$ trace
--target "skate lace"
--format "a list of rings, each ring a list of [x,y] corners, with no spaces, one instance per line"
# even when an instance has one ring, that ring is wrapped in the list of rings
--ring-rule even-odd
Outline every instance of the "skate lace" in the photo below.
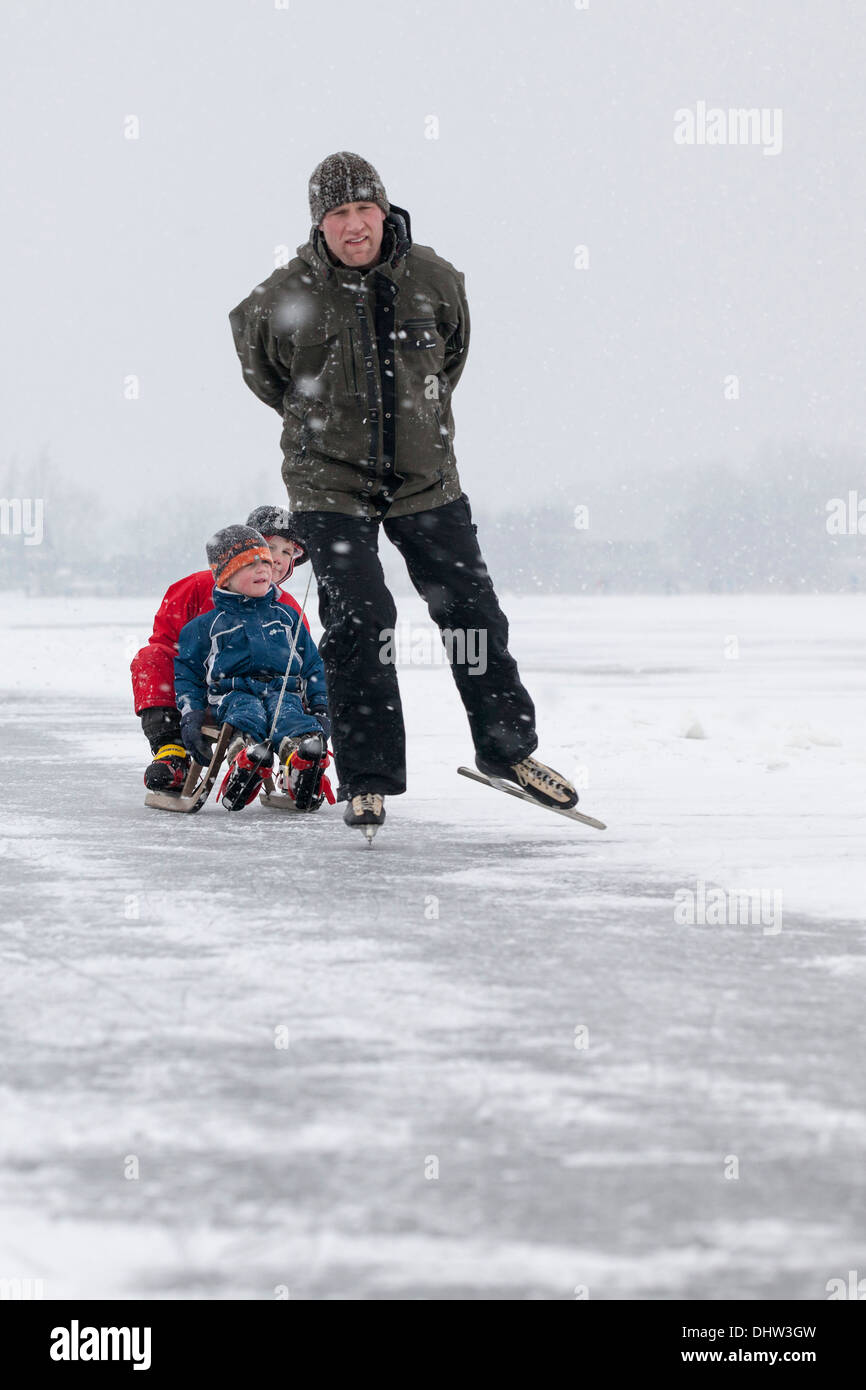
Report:
[[[378,813],[381,805],[381,798],[376,794],[369,793],[367,794],[361,794],[353,798],[353,802],[356,813],[361,814],[368,812]]]
[[[524,776],[551,788],[560,788],[564,785],[561,778],[543,765],[530,758],[522,761],[518,766],[523,772]]]

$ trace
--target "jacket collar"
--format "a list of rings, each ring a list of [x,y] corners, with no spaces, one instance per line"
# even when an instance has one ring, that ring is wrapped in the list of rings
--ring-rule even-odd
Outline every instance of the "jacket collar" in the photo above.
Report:
[[[402,276],[406,256],[412,245],[410,214],[392,203],[383,225],[382,259],[367,274],[375,272],[386,278],[395,281]],[[324,237],[317,227],[313,226],[307,243],[297,248],[298,256],[312,267],[325,282],[353,290],[363,290],[368,282],[356,268],[335,264],[328,251]]]
[[[214,586],[212,595],[215,608],[232,612],[241,613],[266,607],[270,602],[279,598],[279,592],[276,585],[272,584],[265,594],[258,597],[254,596],[246,596],[233,591]]]

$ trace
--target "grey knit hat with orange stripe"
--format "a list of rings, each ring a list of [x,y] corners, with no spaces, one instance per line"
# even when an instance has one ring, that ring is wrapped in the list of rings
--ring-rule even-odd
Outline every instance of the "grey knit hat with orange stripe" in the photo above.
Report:
[[[245,525],[230,525],[214,534],[206,544],[207,558],[217,586],[224,588],[229,579],[242,568],[260,559],[272,564],[273,558],[265,540],[259,531]]]

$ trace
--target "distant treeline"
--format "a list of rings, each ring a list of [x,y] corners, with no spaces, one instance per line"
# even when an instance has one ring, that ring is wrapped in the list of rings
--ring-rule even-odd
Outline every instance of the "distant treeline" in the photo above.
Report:
[[[625,493],[623,510],[630,516],[630,533],[644,531],[637,541],[606,533],[598,518],[606,514],[604,485],[575,486],[579,501],[557,495],[539,504],[538,479],[533,479],[533,505],[493,515],[472,502],[483,552],[498,589],[539,593],[714,592],[839,592],[866,588],[866,466],[852,455],[795,448],[767,450],[747,472],[723,463],[670,470]],[[245,484],[243,497],[143,499],[134,516],[120,520],[98,495],[78,488],[44,454],[30,466],[11,464],[0,472],[0,587],[31,593],[156,594],[174,577],[205,567],[204,542],[214,529],[244,517],[254,504],[281,501],[281,487],[261,477]],[[635,527],[635,515],[646,517],[645,525]]]

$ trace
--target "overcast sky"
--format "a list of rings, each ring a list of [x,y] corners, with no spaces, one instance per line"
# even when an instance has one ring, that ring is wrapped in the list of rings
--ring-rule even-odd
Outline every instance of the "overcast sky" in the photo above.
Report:
[[[864,444],[864,196],[866,5],[840,0],[657,1],[591,0],[585,11],[568,2],[307,3],[266,0],[5,1],[2,20],[3,216],[2,461],[48,447],[65,472],[99,489],[128,514],[145,490],[166,500],[272,468],[274,500],[281,500],[279,420],[245,388],[228,326],[227,312],[273,269],[276,246],[298,247],[309,237],[308,177],[320,159],[338,149],[355,150],[376,165],[391,201],[410,210],[414,237],[465,271],[473,326],[468,365],[455,395],[456,447],[463,487],[487,511],[551,498],[613,515],[621,501],[659,498],[669,472],[685,463],[708,476],[722,458],[751,466],[768,440],[861,450]],[[753,107],[778,120],[774,144],[676,144],[675,112]],[[124,400],[126,375],[140,377],[140,400]],[[128,116],[140,121],[140,139],[123,138]],[[739,399],[725,399],[725,377],[739,379]],[[577,246],[588,247],[588,268],[574,266]]]

